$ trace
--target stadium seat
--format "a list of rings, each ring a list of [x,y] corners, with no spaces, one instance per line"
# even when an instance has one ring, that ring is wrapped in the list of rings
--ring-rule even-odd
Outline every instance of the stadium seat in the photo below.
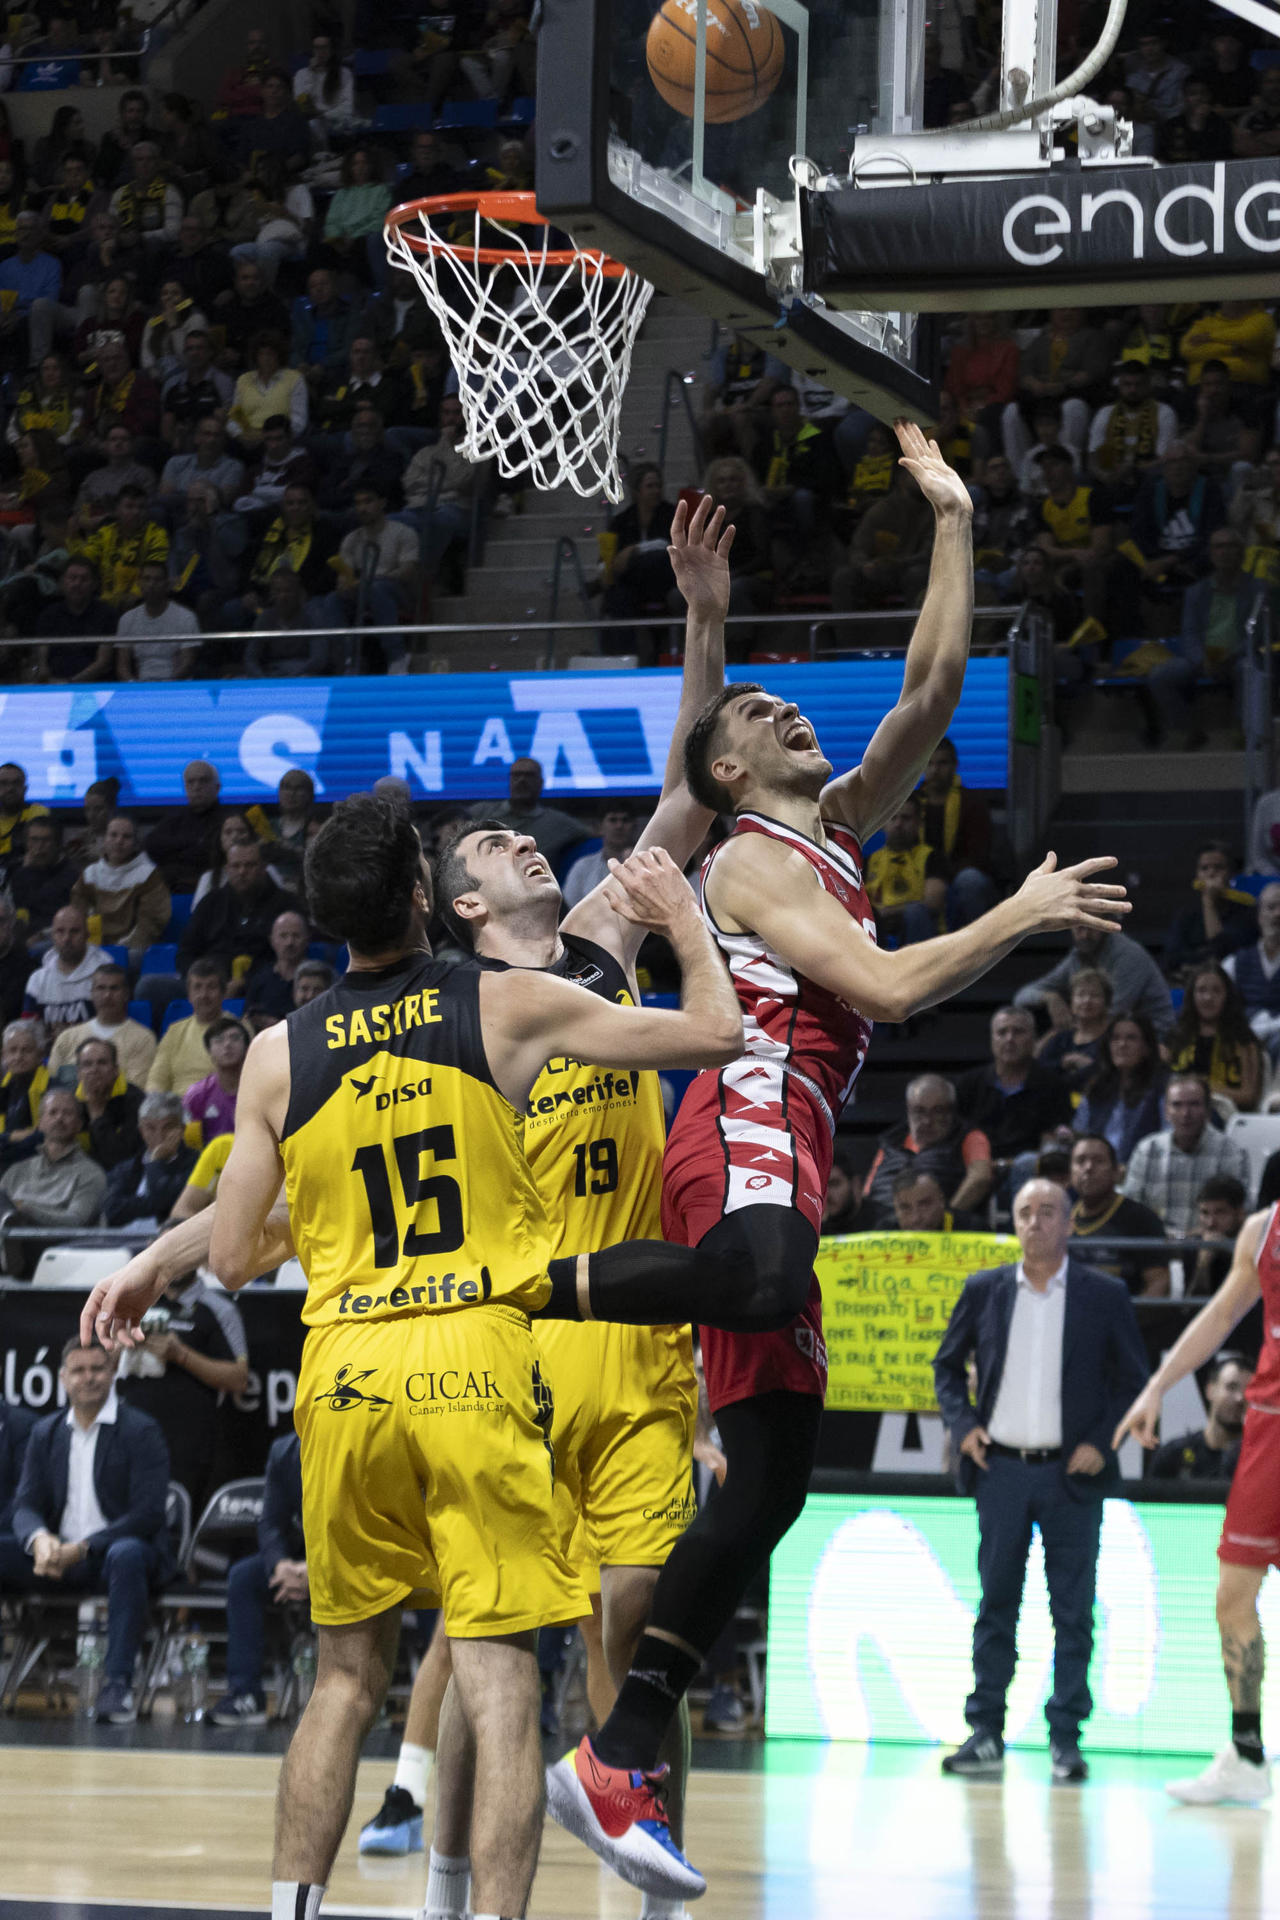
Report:
[[[151,1002],[144,1000],[130,1000],[127,1011],[129,1018],[144,1026],[149,1030],[153,1030],[153,1008]]]
[[[102,949],[110,958],[113,962],[127,970],[129,965],[129,950],[127,946],[122,944],[105,944]]]
[[[492,100],[445,100],[441,105],[437,124],[442,127],[458,129],[491,130],[496,128],[498,120],[498,103]]]
[[[177,970],[177,943],[153,943],[143,953],[139,970],[140,976],[150,974],[174,974]]]
[[[86,1293],[102,1278],[114,1272],[128,1257],[129,1250],[117,1246],[95,1246],[73,1244],[46,1248],[40,1255],[32,1284],[36,1286],[72,1290]]]
[[[162,1036],[176,1020],[189,1016],[193,1011],[192,1003],[188,999],[182,998],[176,998],[167,1004],[165,1008],[162,1023]]]
[[[409,132],[419,128],[432,129],[435,124],[435,113],[429,102],[379,104],[375,110],[372,122],[373,130],[377,133],[394,133]]]
[[[191,918],[194,896],[190,894],[172,894],[171,899],[171,916],[168,930],[178,934]]]
[[[223,1004],[223,1011],[237,1018],[244,1016],[245,1000],[242,996],[224,999]]]
[[[1235,1114],[1227,1123],[1225,1130],[1227,1136],[1233,1143],[1242,1148],[1248,1157],[1252,1192],[1256,1194],[1267,1160],[1280,1149],[1280,1114]]]

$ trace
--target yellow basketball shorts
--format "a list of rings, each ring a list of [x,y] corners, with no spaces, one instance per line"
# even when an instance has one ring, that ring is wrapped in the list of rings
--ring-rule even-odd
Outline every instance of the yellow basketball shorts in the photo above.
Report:
[[[301,1442],[305,1532],[313,1618],[321,1625],[339,1625],[369,1619],[422,1589],[439,1595],[447,1633],[458,1638],[492,1637],[575,1619],[588,1610],[586,1595],[566,1561],[553,1504],[553,1458],[549,1440],[551,1402],[527,1319],[517,1308],[488,1304],[455,1312],[313,1328],[306,1336],[294,1417]]]
[[[536,1339],[553,1400],[552,1442],[556,1458],[557,1505],[567,1557],[593,1590],[598,1584],[591,1565],[660,1567],[695,1512],[691,1472],[697,1401],[690,1330],[546,1321],[538,1324]]]

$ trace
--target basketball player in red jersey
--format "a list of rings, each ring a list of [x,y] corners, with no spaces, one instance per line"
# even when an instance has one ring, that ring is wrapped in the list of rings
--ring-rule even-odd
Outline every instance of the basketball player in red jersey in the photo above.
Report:
[[[915,425],[897,424],[903,462],[932,505],[936,523],[930,582],[906,659],[902,697],[875,732],[860,766],[837,780],[799,710],[752,685],[731,685],[708,703],[686,742],[686,777],[696,800],[736,816],[735,829],[702,869],[702,910],[734,976],[744,1017],[745,1055],[727,1069],[699,1076],[684,1099],[664,1156],[663,1235],[736,1269],[749,1296],[741,1314],[704,1311],[703,1352],[707,1386],[729,1467],[723,1487],[675,1546],[656,1587],[650,1622],[608,1721],[548,1772],[548,1810],[619,1872],[651,1893],[670,1896],[700,1889],[650,1842],[662,1818],[658,1747],[675,1707],[756,1571],[801,1512],[813,1464],[826,1380],[820,1296],[813,1268],[836,1123],[865,1057],[874,1018],[898,1022],[978,978],[1032,930],[1079,924],[1112,930],[1126,909],[1122,889],[1092,880],[1115,861],[1100,858],[1059,874],[1052,854],[1015,896],[963,930],[889,955],[876,948],[874,915],[863,883],[862,843],[898,809],[949,726],[962,689],[972,612],[971,501],[962,481]],[[610,1254],[592,1257],[592,1307],[599,1312],[596,1285]]]
[[[1260,1700],[1266,1653],[1258,1614],[1258,1596],[1269,1567],[1280,1564],[1280,1206],[1251,1215],[1240,1231],[1230,1272],[1219,1289],[1187,1327],[1117,1428],[1114,1446],[1131,1433],[1148,1449],[1156,1444],[1162,1396],[1220,1350],[1239,1321],[1261,1296],[1265,1333],[1258,1365],[1248,1390],[1244,1434],[1226,1508],[1220,1544],[1216,1610],[1232,1715],[1231,1738],[1201,1775],[1169,1782],[1168,1791],[1185,1804],[1258,1803],[1271,1795],[1271,1780],[1262,1740]]]

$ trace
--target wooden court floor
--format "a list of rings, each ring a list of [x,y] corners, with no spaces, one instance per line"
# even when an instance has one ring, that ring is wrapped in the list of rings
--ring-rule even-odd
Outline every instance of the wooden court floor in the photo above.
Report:
[[[705,1920],[1125,1920],[1257,1920],[1280,1913],[1280,1841],[1271,1811],[1179,1809],[1163,1792],[1167,1761],[1103,1758],[1084,1788],[1050,1787],[1045,1757],[1013,1754],[1003,1784],[964,1784],[939,1776],[937,1751],[774,1742],[761,1748],[756,1771],[696,1770],[691,1792],[690,1851],[711,1882],[696,1911]],[[130,1914],[262,1913],[268,1901],[272,1803],[279,1758],[264,1754],[0,1744],[0,1915],[6,1920],[112,1920]],[[331,1884],[326,1912],[409,1917],[421,1906],[423,1859],[360,1862],[355,1849],[355,1825],[378,1805],[389,1769],[379,1760],[363,1766],[355,1816]],[[538,1920],[635,1920],[640,1898],[603,1871],[574,1841],[549,1826],[530,1912]]]

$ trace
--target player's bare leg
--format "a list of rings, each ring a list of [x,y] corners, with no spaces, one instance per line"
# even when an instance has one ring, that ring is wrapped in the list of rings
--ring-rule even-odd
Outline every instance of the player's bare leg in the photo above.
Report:
[[[601,1569],[604,1643],[610,1678],[608,1703],[603,1714],[591,1702],[599,1720],[603,1723],[630,1668],[651,1612],[653,1596],[661,1569],[657,1567],[605,1567]],[[666,1807],[672,1838],[683,1849],[685,1800],[691,1753],[691,1733],[687,1702],[682,1698],[679,1711],[664,1735],[659,1759],[669,1767]]]
[[[540,1692],[533,1633],[496,1638],[452,1640],[454,1691],[474,1737],[474,1804],[471,1821],[472,1908],[476,1914],[523,1916],[536,1867],[542,1825],[543,1775],[539,1728]]]
[[[294,1920],[301,1910],[312,1920],[350,1814],[360,1748],[381,1707],[393,1671],[400,1628],[399,1606],[371,1620],[346,1626],[319,1627],[316,1685],[293,1737],[282,1768],[277,1797],[272,1903],[274,1920]],[[302,1909],[297,1905],[299,1888],[308,1889]]]
[[[1266,1652],[1257,1607],[1258,1597],[1267,1569],[1220,1561],[1216,1608],[1225,1675],[1232,1708],[1232,1738],[1201,1775],[1169,1782],[1168,1791],[1178,1800],[1192,1804],[1210,1804],[1228,1801],[1257,1802],[1270,1796],[1271,1781],[1262,1740],[1261,1711]]]
[[[469,1910],[471,1831],[472,1827],[475,1744],[456,1683],[449,1681],[441,1708],[436,1753],[434,1826],[431,1843],[424,1920],[444,1920],[444,1916],[463,1916]]]
[[[602,1594],[597,1592],[591,1595],[592,1613],[577,1623],[585,1645],[587,1660],[586,1686],[589,1707],[597,1723],[602,1723],[611,1709],[616,1693],[616,1681],[611,1675],[605,1649]]]

